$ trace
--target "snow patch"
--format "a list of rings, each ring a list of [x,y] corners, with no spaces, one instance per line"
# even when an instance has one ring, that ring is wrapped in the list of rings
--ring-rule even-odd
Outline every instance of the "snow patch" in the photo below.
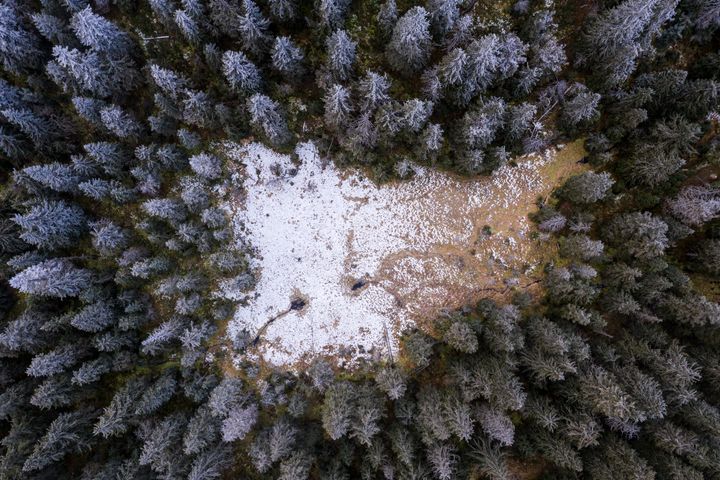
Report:
[[[397,335],[403,327],[438,313],[438,309],[478,296],[478,285],[494,283],[497,270],[518,266],[527,260],[527,242],[517,241],[528,236],[527,212],[518,208],[549,188],[539,170],[552,159],[553,150],[526,158],[515,166],[502,167],[491,176],[470,180],[419,166],[411,180],[378,186],[357,171],[339,170],[332,163],[321,158],[312,142],[297,146],[298,164],[288,155],[279,154],[257,143],[245,145],[225,144],[225,154],[243,170],[243,198],[234,199],[231,206],[237,238],[246,238],[255,251],[253,266],[259,275],[256,287],[239,306],[227,332],[233,336],[244,329],[261,337],[254,352],[274,365],[294,364],[307,355],[339,355],[351,351],[350,359],[373,353],[383,355],[397,351]],[[289,310],[291,302],[300,297],[307,303],[301,310]],[[481,231],[485,224],[501,229],[490,237]],[[510,212],[510,220],[497,217]],[[363,285],[353,289],[362,279]]]

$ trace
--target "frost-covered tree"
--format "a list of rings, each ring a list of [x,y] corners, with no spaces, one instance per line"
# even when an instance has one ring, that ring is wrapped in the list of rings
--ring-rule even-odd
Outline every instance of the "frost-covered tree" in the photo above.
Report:
[[[275,39],[271,54],[273,68],[291,80],[302,72],[302,63],[304,56],[301,49],[295,45],[289,37],[284,36],[280,36]]]
[[[22,271],[10,279],[10,285],[24,293],[42,296],[48,296],[61,298],[77,296],[91,284],[93,276],[89,270],[77,268],[68,261],[63,259],[53,259],[38,263]]]
[[[355,398],[355,390],[352,384],[347,382],[340,382],[331,386],[325,393],[322,409],[322,422],[326,433],[334,440],[338,440],[350,431],[353,409],[353,405]]]
[[[81,346],[62,345],[52,350],[34,357],[31,362],[26,371],[27,375],[34,377],[38,377],[51,376],[63,372],[77,363],[81,358],[85,352]]]
[[[189,86],[189,81],[183,76],[172,70],[161,67],[153,63],[150,67],[150,73],[154,83],[165,93],[173,98],[178,98],[183,90]]]
[[[111,357],[108,355],[102,355],[94,359],[84,362],[73,373],[71,380],[72,384],[81,386],[90,384],[99,381],[103,375],[111,371],[113,365]]]
[[[720,192],[718,189],[704,186],[690,186],[684,188],[673,198],[667,202],[668,209],[673,216],[691,227],[697,227],[717,217],[720,213]]]
[[[635,69],[638,58],[649,50],[654,37],[659,33],[663,25],[675,15],[675,8],[679,2],[675,0],[626,0],[602,12],[588,23],[583,38],[584,46],[580,60],[593,68],[594,76],[600,84],[607,88],[618,86],[627,80]]]
[[[344,21],[347,10],[351,4],[350,0],[319,0],[317,7],[318,14],[323,24],[330,29],[334,29],[340,27]]]
[[[350,78],[353,70],[353,65],[355,61],[357,42],[353,41],[345,30],[339,29],[328,36],[326,40],[327,64],[330,71],[336,79],[342,81]]]
[[[407,75],[420,71],[426,64],[429,59],[431,49],[430,24],[427,11],[423,7],[417,6],[407,11],[398,21],[395,26],[386,50],[386,55],[391,66],[400,72]]]
[[[110,304],[105,301],[98,301],[84,307],[76,314],[72,318],[70,322],[72,326],[82,331],[89,332],[98,332],[103,330],[112,325],[116,319],[116,313]]]
[[[149,386],[136,402],[135,411],[135,415],[149,415],[157,411],[173,397],[177,389],[177,382],[174,371],[171,369],[165,372]]]
[[[432,102],[415,99],[411,99],[403,102],[400,111],[402,118],[401,122],[404,128],[413,133],[419,132],[426,124],[433,110],[433,104]]]
[[[3,4],[0,8],[0,60],[7,71],[17,74],[27,73],[28,71],[36,68],[42,63],[44,56],[40,46],[40,39],[25,27],[21,14],[15,4]]]
[[[573,176],[567,180],[559,192],[562,197],[576,204],[588,204],[596,202],[605,198],[608,194],[614,182],[609,173],[605,172],[601,173],[589,172],[584,173]]]
[[[5,120],[14,126],[40,147],[46,146],[50,142],[52,130],[51,126],[46,119],[36,114],[28,108],[8,108],[0,111]]]
[[[130,422],[134,417],[134,405],[137,400],[145,391],[146,383],[142,377],[138,377],[130,380],[118,389],[107,407],[106,406],[94,426],[93,433],[102,437],[107,438],[125,433],[130,427]]]
[[[385,0],[381,5],[377,17],[377,21],[380,32],[383,39],[389,39],[391,35],[398,18],[398,10],[395,0]]]
[[[203,36],[203,32],[201,27],[197,20],[194,18],[186,11],[182,9],[177,9],[174,13],[174,20],[177,27],[189,42],[193,44],[200,44]]]
[[[379,370],[376,374],[375,379],[379,388],[385,392],[391,400],[396,400],[400,398],[404,395],[407,388],[406,379],[400,369],[388,365]]]
[[[133,115],[116,105],[111,105],[100,110],[100,117],[103,124],[110,132],[123,139],[136,139],[142,134],[143,129],[140,123],[135,119]]]
[[[247,57],[243,52],[225,51],[222,57],[222,69],[226,79],[232,88],[246,94],[251,94],[259,91],[261,83],[261,76],[258,69]]]
[[[616,215],[603,230],[603,234],[610,243],[621,248],[630,255],[643,259],[647,259],[660,256],[668,246],[667,232],[668,228],[667,224],[657,217],[648,212],[633,212]]]
[[[243,46],[246,50],[255,54],[260,54],[266,50],[270,39],[269,35],[267,31],[270,25],[270,23],[263,15],[260,9],[253,0],[242,0],[243,12],[238,19],[238,29]]]
[[[273,144],[277,145],[281,145],[289,141],[291,135],[288,129],[286,121],[281,112],[278,104],[265,95],[259,94],[255,94],[247,100],[247,108],[250,115],[251,123],[262,131]]]
[[[601,98],[600,94],[595,93],[583,88],[570,98],[566,100],[562,107],[561,119],[568,128],[575,128],[584,125],[586,125],[595,120],[599,117],[599,113],[598,106]]]
[[[181,222],[187,218],[187,210],[183,203],[175,199],[166,198],[164,199],[153,199],[145,201],[142,205],[142,209],[149,215],[163,219],[173,223],[177,223]]]
[[[232,449],[229,445],[219,442],[204,451],[194,458],[191,469],[187,477],[188,480],[213,480],[221,477],[226,469],[232,466],[234,458]]]
[[[116,56],[120,56],[128,54],[132,48],[132,43],[129,36],[119,28],[115,24],[101,16],[94,13],[89,6],[74,14],[71,20],[70,24],[77,37],[84,46]]]
[[[449,345],[458,350],[467,353],[474,353],[478,347],[478,343],[476,334],[472,328],[467,322],[459,321],[453,321],[448,327],[444,335],[444,339]]]
[[[296,0],[269,0],[268,2],[272,16],[279,21],[289,21],[294,19],[297,14],[297,7]]]
[[[205,153],[201,153],[190,157],[189,162],[191,169],[200,177],[208,179],[218,179],[222,173],[222,162],[218,157],[212,154]]]
[[[43,437],[36,443],[31,455],[25,460],[22,469],[25,473],[40,470],[55,462],[59,461],[71,453],[81,453],[87,451],[91,448],[91,442],[90,427],[96,416],[94,412],[86,410],[80,410],[69,413],[62,413],[51,423]]]
[[[391,98],[389,94],[390,82],[386,74],[379,74],[372,71],[368,71],[363,78],[358,81],[357,88],[358,96],[361,100],[361,110],[369,112],[373,112],[379,107],[389,102]]]
[[[460,16],[460,0],[428,0],[427,7],[430,17],[432,28],[436,38],[443,39],[454,27]]]
[[[231,442],[237,440],[242,440],[251,430],[257,421],[258,417],[258,408],[256,404],[250,404],[240,408],[233,409],[223,421],[221,429],[224,442]]]
[[[70,165],[55,162],[27,167],[22,170],[22,174],[47,187],[58,192],[73,192],[76,188],[81,178]]]
[[[324,100],[325,111],[324,114],[325,121],[332,129],[339,130],[346,125],[349,120],[352,111],[351,100],[351,95],[349,89],[338,84],[335,84],[330,87],[325,95]]]

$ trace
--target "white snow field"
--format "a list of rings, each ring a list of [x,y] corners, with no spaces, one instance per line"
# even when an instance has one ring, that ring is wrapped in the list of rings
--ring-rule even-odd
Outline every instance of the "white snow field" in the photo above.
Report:
[[[274,365],[295,365],[317,355],[333,356],[339,364],[351,365],[356,358],[397,353],[397,337],[403,327],[415,323],[432,331],[432,320],[445,308],[454,308],[486,296],[499,296],[508,290],[506,285],[530,286],[547,244],[531,238],[532,223],[527,218],[538,196],[547,196],[559,179],[579,169],[576,160],[582,156],[582,148],[573,143],[560,153],[555,149],[515,160],[517,165],[502,167],[491,176],[468,179],[431,169],[418,167],[412,179],[377,186],[359,171],[336,168],[332,162],[322,159],[311,142],[297,146],[299,164],[294,164],[290,156],[276,153],[259,143],[225,145],[225,156],[243,173],[243,195],[231,202],[236,232],[253,246],[258,282],[227,328],[230,337],[243,329],[261,337],[251,353]],[[293,300],[303,299],[304,307],[290,311],[267,325],[268,320],[288,310]],[[559,166],[557,157],[567,157]]]

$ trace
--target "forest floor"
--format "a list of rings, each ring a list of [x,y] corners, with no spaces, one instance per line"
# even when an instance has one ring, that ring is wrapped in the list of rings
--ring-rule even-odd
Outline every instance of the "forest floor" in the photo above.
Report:
[[[581,140],[518,159],[489,176],[468,178],[418,166],[412,179],[376,185],[358,170],[340,170],[319,155],[311,143],[299,145],[296,160],[274,152],[257,143],[225,145],[225,153],[243,178],[243,193],[231,202],[237,238],[245,238],[255,251],[252,266],[259,277],[255,289],[242,300],[228,328],[230,336],[245,328],[260,339],[248,354],[275,365],[301,365],[306,358],[324,354],[349,367],[359,357],[392,355],[396,351],[398,334],[404,327],[415,324],[432,333],[432,321],[445,309],[454,309],[486,297],[506,297],[513,288],[536,288],[544,263],[553,256],[554,242],[543,240],[527,216],[537,208],[537,198],[544,198],[567,177],[586,168],[577,162],[585,155]]]

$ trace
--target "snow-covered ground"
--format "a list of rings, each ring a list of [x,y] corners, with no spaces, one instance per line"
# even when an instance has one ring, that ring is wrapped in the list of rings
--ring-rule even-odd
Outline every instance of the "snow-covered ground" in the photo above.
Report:
[[[240,305],[228,329],[230,336],[243,329],[262,335],[255,354],[276,365],[295,363],[306,355],[328,354],[350,359],[374,350],[377,355],[397,350],[397,335],[404,325],[432,318],[443,307],[453,307],[504,287],[502,277],[521,276],[531,270],[534,245],[528,239],[530,226],[527,216],[537,195],[546,195],[552,187],[543,172],[556,151],[520,160],[516,167],[504,167],[490,177],[468,180],[430,169],[418,168],[412,180],[377,186],[358,172],[338,170],[331,162],[321,159],[312,143],[298,145],[299,164],[293,164],[290,156],[279,154],[257,143],[246,145],[235,144],[225,145],[226,156],[244,170],[244,195],[232,203],[236,232],[255,248],[254,266],[260,278],[246,305]],[[287,313],[261,330],[269,319],[287,310],[293,299],[304,299],[306,307]],[[492,236],[482,232],[485,224],[493,228]]]

